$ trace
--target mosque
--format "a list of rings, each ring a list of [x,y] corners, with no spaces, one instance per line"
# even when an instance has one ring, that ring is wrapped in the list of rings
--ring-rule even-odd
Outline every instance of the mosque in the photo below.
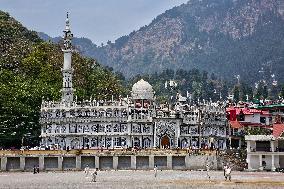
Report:
[[[73,35],[70,29],[69,19],[67,14],[66,25],[64,32],[64,48],[62,49],[64,56],[64,61],[62,70],[63,80],[62,96],[61,101],[57,102],[49,101],[43,101],[41,107],[41,144],[47,148],[70,149],[94,149],[147,148],[165,148],[169,149],[184,148],[211,148],[226,149],[228,144],[229,130],[226,118],[225,104],[221,102],[206,102],[204,101],[193,104],[188,102],[188,99],[177,94],[176,102],[171,105],[157,105],[155,99],[155,94],[151,85],[142,79],[133,85],[130,97],[122,98],[118,100],[104,101],[97,100],[78,102],[73,98],[75,90],[72,85],[72,76],[73,72],[72,63],[72,49],[71,42]]]

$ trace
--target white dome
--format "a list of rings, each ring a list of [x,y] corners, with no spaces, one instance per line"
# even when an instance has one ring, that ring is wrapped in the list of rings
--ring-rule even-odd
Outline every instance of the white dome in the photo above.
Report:
[[[136,83],[134,84],[132,88],[131,95],[133,99],[146,99],[153,100],[154,98],[154,94],[152,86],[147,82],[142,79],[140,80]]]

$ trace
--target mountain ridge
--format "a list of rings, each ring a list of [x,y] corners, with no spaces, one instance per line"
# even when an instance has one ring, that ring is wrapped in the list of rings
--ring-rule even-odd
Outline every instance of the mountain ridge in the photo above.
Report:
[[[131,77],[137,74],[143,74],[157,72],[167,69],[184,69],[189,70],[195,68],[217,74],[225,79],[232,79],[237,75],[251,84],[262,79],[271,80],[270,75],[274,74],[278,81],[284,82],[284,77],[281,73],[284,69],[283,63],[284,59],[284,21],[283,17],[284,7],[284,2],[276,0],[192,0],[187,3],[173,8],[158,16],[149,24],[125,36],[120,37],[113,43],[109,42],[103,46],[90,45],[84,54],[88,56],[94,57],[103,64],[112,67],[116,71],[122,72],[127,77]],[[258,74],[261,68],[265,69],[265,74]]]

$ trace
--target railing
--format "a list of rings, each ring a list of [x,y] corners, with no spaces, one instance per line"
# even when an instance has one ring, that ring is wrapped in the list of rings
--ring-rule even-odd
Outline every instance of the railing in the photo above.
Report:
[[[258,151],[271,152],[272,151],[270,147],[256,147],[255,151],[257,152]]]

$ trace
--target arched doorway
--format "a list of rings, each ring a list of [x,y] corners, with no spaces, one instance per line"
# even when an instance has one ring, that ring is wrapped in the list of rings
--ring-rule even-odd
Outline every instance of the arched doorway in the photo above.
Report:
[[[166,135],[162,137],[161,140],[161,147],[164,148],[170,148],[170,140],[168,136]]]

